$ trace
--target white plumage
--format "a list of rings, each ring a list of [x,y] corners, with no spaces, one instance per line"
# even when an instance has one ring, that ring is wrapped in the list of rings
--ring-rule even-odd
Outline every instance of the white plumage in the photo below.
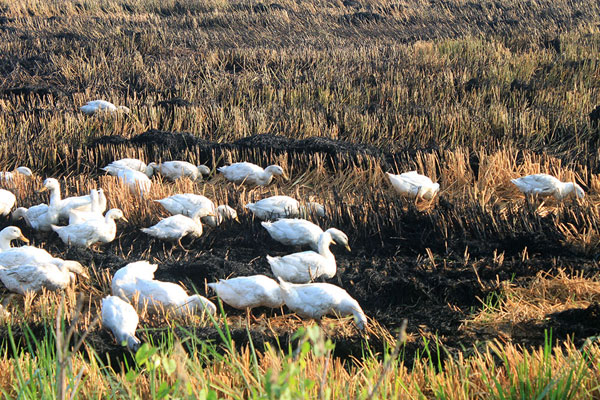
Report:
[[[210,169],[204,165],[197,166],[191,163],[183,161],[168,161],[159,164],[153,163],[149,164],[154,168],[154,171],[159,173],[172,181],[186,177],[192,180],[201,180],[203,175],[210,175]]]
[[[412,198],[420,198],[431,201],[438,192],[440,187],[438,183],[434,183],[429,177],[419,174],[415,170],[397,175],[388,173],[388,176],[392,185],[397,192],[401,195]]]
[[[88,221],[94,219],[103,219],[104,217],[102,213],[106,208],[107,200],[104,194],[103,189],[92,189],[89,195],[92,201],[90,211],[80,211],[77,209],[73,209],[69,211],[69,225],[76,224]]]
[[[218,168],[218,171],[221,172],[226,179],[237,184],[243,184],[261,186],[267,185],[272,182],[273,175],[281,176],[285,179],[288,179],[281,167],[276,165],[271,165],[264,169],[254,164],[247,162],[240,162]]]
[[[338,315],[340,316],[353,315],[358,328],[364,331],[367,326],[367,318],[357,301],[353,298],[343,289],[337,286],[326,283],[295,284],[286,282],[279,278],[283,298],[287,307],[302,317],[315,319],[319,319],[328,314]]]
[[[79,109],[84,113],[88,115],[93,115],[97,113],[113,113],[118,111],[126,113],[130,112],[130,108],[123,106],[115,106],[114,104],[104,100],[92,100],[94,101],[89,101],[83,106]]]
[[[111,166],[107,166],[101,169],[114,176],[115,176],[125,184],[133,195],[139,195],[142,197],[150,193],[152,182],[148,176],[145,173],[128,168]]]
[[[201,217],[207,215],[208,211],[204,209],[199,209],[193,219],[180,214],[163,219],[156,224],[148,228],[140,228],[141,231],[149,235],[162,240],[174,241],[178,241],[182,238],[188,235],[195,237],[201,237],[203,230],[200,220]]]
[[[274,276],[279,277],[288,282],[297,283],[307,283],[312,281],[319,277],[332,278],[337,271],[335,258],[328,247],[333,241],[331,234],[329,232],[325,232],[320,235],[318,246],[318,252],[310,251],[300,252],[291,254],[281,257],[266,257]]]
[[[16,202],[16,197],[13,193],[9,191],[4,189],[0,189],[0,215],[5,216],[9,214]]]
[[[8,226],[0,231],[0,251],[7,250],[11,248],[11,242],[14,240],[19,239],[29,244],[29,240],[24,236],[19,228],[14,226]]]
[[[225,219],[238,219],[237,212],[231,207],[224,205],[216,207],[212,201],[205,196],[189,193],[184,194],[177,194],[155,201],[162,205],[168,211],[173,215],[179,214],[190,217],[203,210],[214,215],[208,215],[201,217],[201,221],[212,227],[216,227]]]
[[[158,264],[152,264],[147,261],[138,261],[130,263],[116,271],[113,276],[111,284],[112,293],[123,298],[128,298],[124,291],[126,285],[130,285],[133,281],[134,284],[136,278],[140,278],[148,280],[154,280],[154,274],[158,268]]]
[[[133,351],[137,351],[140,346],[140,341],[135,335],[136,330],[139,322],[139,316],[133,307],[128,303],[116,296],[106,296],[102,301],[102,323],[105,328],[111,330],[117,340],[121,345],[124,341],[128,348]]]
[[[74,279],[74,273],[78,273],[84,277],[88,277],[83,270],[76,270],[75,264],[63,264],[60,266],[53,264],[38,264],[34,265],[21,265],[10,268],[0,266],[0,279],[8,290],[25,295],[28,291],[38,293],[44,288],[51,291],[64,290]]]
[[[309,221],[302,219],[281,219],[274,222],[261,222],[261,224],[269,233],[273,239],[285,245],[296,246],[309,246],[318,252],[318,241],[323,231],[320,227]],[[325,232],[329,232],[336,244],[345,246],[349,251],[348,237],[341,231],[335,228],[330,228]]]
[[[208,283],[208,286],[212,288],[223,302],[237,309],[249,309],[262,306],[273,308],[277,308],[283,306],[283,301],[279,285],[276,281],[264,275],[247,276],[232,278],[225,280],[220,280],[215,283]]]
[[[511,180],[511,182],[517,186],[520,191],[527,195],[540,196],[553,196],[558,200],[562,200],[573,193],[579,199],[584,198],[585,194],[583,190],[577,183],[571,182],[562,182],[558,179],[548,174],[534,174]]]
[[[40,204],[29,208],[19,207],[13,212],[11,217],[14,222],[22,218],[26,221],[27,225],[32,228],[39,231],[50,231],[52,230],[51,226],[58,223],[59,220],[58,215],[58,210],[52,208],[46,204]]]
[[[257,203],[248,203],[245,207],[251,211],[256,218],[263,220],[272,219],[305,217],[312,212],[321,217],[325,217],[325,211],[323,206],[314,202],[309,202],[307,206],[300,205],[300,202],[293,198],[288,196],[272,196],[256,202]]]
[[[61,227],[52,225],[52,229],[58,234],[64,243],[86,248],[98,242],[104,243],[108,243],[114,240],[116,236],[116,226],[115,219],[121,219],[127,221],[123,215],[122,211],[118,209],[111,209],[105,215],[104,219],[95,219],[72,225]]]
[[[142,161],[138,159],[128,158],[117,160],[112,162],[105,167],[112,170],[117,169],[129,169],[141,172],[151,178],[154,172],[154,168],[150,165],[148,165]]]
[[[177,315],[189,313],[195,314],[204,312],[205,310],[212,314],[216,313],[216,306],[207,299],[199,295],[195,295],[189,296],[183,287],[174,283],[140,278],[135,276],[130,279],[124,280],[119,283],[119,294],[124,295],[131,301],[137,300],[137,307],[147,306],[151,310],[157,312],[163,309],[169,310]]]
[[[50,190],[50,199],[49,206],[55,210],[56,210],[59,219],[63,218],[68,220],[70,211],[76,209],[82,211],[91,211],[92,199],[90,195],[69,197],[64,199],[61,198],[60,187],[58,180],[52,178],[48,178],[44,181],[44,185],[41,191]]]
[[[44,249],[31,246],[21,246],[0,251],[0,265],[10,268],[11,267],[30,264],[31,265],[38,265],[53,264],[60,267],[66,264],[67,269],[70,271],[82,274],[84,270],[83,266],[78,261],[64,260],[53,256]]]
[[[24,176],[31,177],[34,173],[27,167],[22,166],[17,168],[13,171],[0,171],[0,181],[4,180],[9,182],[13,181],[15,177],[20,176]]]

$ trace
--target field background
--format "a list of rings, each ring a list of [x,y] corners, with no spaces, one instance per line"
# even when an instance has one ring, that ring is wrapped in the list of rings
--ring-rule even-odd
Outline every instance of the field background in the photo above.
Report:
[[[82,316],[77,321],[77,333],[89,330],[86,349],[105,361],[108,353],[116,365],[127,356],[108,333],[92,324],[101,298],[109,293],[110,274],[130,261],[147,259],[161,264],[156,278],[180,282],[205,294],[205,283],[224,277],[270,272],[264,256],[286,254],[290,250],[273,242],[244,209],[245,203],[277,193],[324,203],[329,217],[315,222],[342,229],[349,235],[352,254],[335,248],[339,275],[331,280],[357,298],[373,323],[368,346],[375,356],[363,358],[366,343],[347,318],[324,329],[336,344],[333,354],[314,354],[314,386],[295,389],[321,397],[326,375],[343,394],[366,398],[405,317],[408,321],[406,343],[392,373],[404,386],[385,381],[378,396],[481,398],[499,387],[525,395],[559,387],[551,378],[528,392],[520,384],[519,368],[546,376],[546,367],[563,377],[597,355],[597,346],[582,354],[578,349],[600,330],[600,285],[598,277],[600,162],[599,141],[600,7],[595,1],[313,1],[307,2],[103,0],[60,1],[0,0],[0,170],[29,165],[37,177],[2,186],[15,191],[22,207],[48,201],[46,195],[35,193],[46,176],[60,177],[64,194],[81,194],[98,185],[106,190],[110,207],[122,208],[130,223],[119,223],[118,239],[96,252],[66,248],[54,234],[36,234],[21,224],[25,235],[57,256],[80,260],[94,277],[66,294],[65,319],[71,322],[78,293],[84,293]],[[204,183],[154,181],[153,200],[178,192],[199,192],[238,209],[242,224],[228,223],[185,245],[188,251],[149,239],[138,231],[167,215],[155,202],[138,200],[98,168],[121,157],[138,157],[146,161],[181,159],[216,167],[232,162],[280,163],[292,178],[265,188],[245,189],[228,184],[216,173]],[[298,327],[312,323],[269,312],[246,331],[243,313],[225,308],[235,344],[229,352],[248,351],[249,337],[261,356],[259,377],[271,367],[289,376],[277,355],[264,351],[264,343],[285,348]],[[11,334],[24,343],[30,331],[39,337],[51,335],[60,295],[47,295],[9,300]],[[582,185],[588,196],[582,201],[527,203],[509,179],[541,171]],[[170,335],[214,339],[219,354],[221,335],[213,323],[195,318],[179,321],[142,314],[140,337],[149,342]],[[441,183],[440,195],[433,203],[416,203],[396,197],[384,172],[399,173],[415,169]],[[197,362],[222,374],[191,382],[235,399],[267,388],[263,381],[240,384],[248,376],[226,362],[220,366],[204,359]],[[120,366],[111,381],[81,359],[88,367],[85,394],[107,396],[111,391],[153,397],[152,381],[142,372],[143,386],[129,387]],[[77,111],[86,101],[99,98],[132,108],[129,115],[89,117]],[[596,366],[591,361],[577,388],[567,387],[566,397],[598,394]],[[10,398],[26,384],[9,373],[0,384]],[[24,363],[31,351],[16,356],[9,349],[2,362],[14,372],[14,359]],[[359,374],[365,382],[347,392],[342,383]],[[192,356],[175,352],[173,344],[165,345],[172,360]],[[226,392],[225,376],[239,392]],[[455,386],[452,380],[473,382],[471,386]],[[323,370],[323,356],[334,364]],[[0,331],[9,337],[8,323]],[[475,367],[479,378],[468,377]]]

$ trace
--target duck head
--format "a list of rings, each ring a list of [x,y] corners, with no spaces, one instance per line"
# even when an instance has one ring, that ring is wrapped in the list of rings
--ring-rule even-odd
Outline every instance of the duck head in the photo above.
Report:
[[[285,180],[289,179],[285,173],[282,167],[281,167],[277,165],[271,165],[266,168],[265,167],[265,172],[266,172],[272,175],[282,176]]]

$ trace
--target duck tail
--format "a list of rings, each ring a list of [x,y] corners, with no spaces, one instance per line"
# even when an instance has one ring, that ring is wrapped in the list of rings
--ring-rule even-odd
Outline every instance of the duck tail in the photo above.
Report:
[[[59,226],[56,226],[58,225],[51,224],[51,226],[52,230],[58,233],[58,231],[63,227]]]

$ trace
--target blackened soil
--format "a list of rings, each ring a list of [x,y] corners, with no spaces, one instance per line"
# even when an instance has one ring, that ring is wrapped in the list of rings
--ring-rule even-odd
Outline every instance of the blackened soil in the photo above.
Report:
[[[432,212],[423,213],[412,207],[406,208],[392,220],[375,209],[368,220],[377,222],[378,233],[374,235],[356,230],[353,222],[343,215],[333,216],[336,226],[349,234],[352,253],[333,247],[339,273],[328,282],[343,287],[359,302],[368,316],[392,333],[399,327],[403,319],[408,319],[408,333],[416,337],[438,338],[444,346],[443,354],[451,354],[490,338],[490,334],[464,330],[462,322],[479,309],[487,296],[497,291],[504,280],[523,286],[541,271],[553,272],[559,269],[591,275],[598,273],[598,263],[594,257],[578,253],[562,244],[555,217],[539,217],[525,207],[518,211],[486,211],[455,203],[441,197]],[[120,227],[118,240],[103,247],[101,252],[67,248],[53,235],[39,235],[37,243],[60,257],[77,260],[100,271],[107,270],[111,275],[128,262],[149,259],[159,263],[156,279],[182,283],[206,295],[205,283],[229,277],[257,274],[271,275],[265,255],[283,255],[296,251],[274,242],[260,225],[246,214],[241,214],[241,224],[227,223],[195,240],[183,239],[183,245],[188,251],[159,241],[149,240],[134,227]],[[166,148],[173,158],[192,150],[216,166],[222,163],[223,151],[232,149],[294,155],[290,161],[302,163],[317,153],[332,162],[360,163],[366,160],[380,162],[384,170],[398,157],[409,157],[408,153],[391,154],[375,147],[323,138],[295,139],[271,135],[258,135],[223,144],[207,141],[190,134],[151,130],[130,139],[116,136],[103,137],[88,145],[93,148],[109,145],[144,147],[150,159],[158,159]],[[529,345],[543,344],[545,330],[553,328],[556,340],[572,336],[576,343],[599,333],[598,306],[551,316],[543,321],[532,321],[514,329],[512,340]],[[264,318],[251,325],[249,332],[253,343],[259,350],[267,342],[285,349],[294,331],[294,326],[283,323],[266,330]],[[336,355],[360,357],[365,351],[365,340],[350,323],[342,329],[328,329],[328,334],[336,340]],[[118,359],[127,356],[106,331],[96,330],[88,340],[99,354]],[[189,328],[199,338],[220,341],[217,330],[210,326]],[[249,344],[248,334],[242,322],[231,326],[236,345]],[[372,333],[367,343],[373,352],[382,352],[385,346],[381,338]],[[423,344],[418,340],[407,344],[405,360],[410,361],[416,351],[422,350]],[[140,334],[146,339],[165,332],[159,325]],[[228,317],[239,322],[245,316],[239,311],[225,307]],[[281,318],[280,311],[257,309],[253,314]],[[36,234],[23,226],[25,236],[36,239]],[[560,215],[562,223],[569,223],[569,215]],[[476,168],[479,160],[472,158],[470,162]],[[496,212],[503,212],[503,218],[494,218]],[[505,226],[497,224],[502,220],[511,222]],[[492,255],[503,254],[503,261]],[[380,203],[374,198],[372,204]]]

